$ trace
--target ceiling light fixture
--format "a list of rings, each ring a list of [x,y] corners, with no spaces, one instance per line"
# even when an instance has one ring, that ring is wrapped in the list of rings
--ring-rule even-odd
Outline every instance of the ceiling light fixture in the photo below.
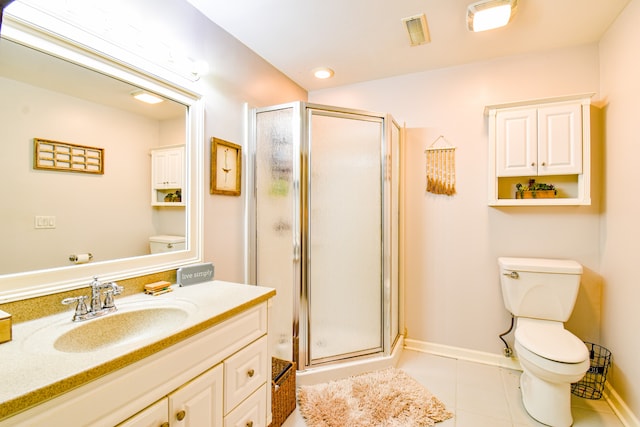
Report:
[[[402,19],[408,34],[410,41],[410,46],[416,46],[430,42],[430,37],[429,33],[425,14],[421,14],[405,18]]]
[[[515,14],[517,7],[518,0],[483,0],[469,5],[467,11],[467,23],[469,31],[479,32],[498,28],[507,25]]]
[[[326,79],[330,78],[334,75],[334,71],[332,69],[325,67],[321,67],[313,70],[313,73],[316,78],[321,79]]]
[[[156,104],[164,101],[163,100],[163,99],[155,95],[149,93],[142,90],[139,90],[132,92],[131,95],[138,100],[149,104]]]

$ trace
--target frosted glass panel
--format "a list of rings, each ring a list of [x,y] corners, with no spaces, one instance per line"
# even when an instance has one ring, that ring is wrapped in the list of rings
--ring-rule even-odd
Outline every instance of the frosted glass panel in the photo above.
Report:
[[[342,354],[382,350],[382,309],[381,262],[382,258],[381,213],[381,158],[382,120],[360,119],[337,114],[312,112],[310,120],[309,177],[309,237],[308,276],[310,329],[309,334],[310,360],[333,358]]]
[[[275,356],[289,361],[293,357],[292,338],[292,328],[294,312],[294,293],[297,289],[294,279],[293,254],[294,231],[297,225],[294,219],[295,200],[293,171],[294,167],[293,155],[295,143],[293,133],[293,108],[270,111],[256,113],[256,225],[257,233],[256,278],[259,285],[276,288],[274,306],[278,310],[272,310],[271,326],[275,340]]]

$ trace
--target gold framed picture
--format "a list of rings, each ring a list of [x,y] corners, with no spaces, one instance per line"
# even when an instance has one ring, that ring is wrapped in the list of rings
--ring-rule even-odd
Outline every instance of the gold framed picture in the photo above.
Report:
[[[212,136],[211,141],[211,171],[210,194],[216,194],[238,196],[241,194],[241,184],[242,150],[241,146]]]

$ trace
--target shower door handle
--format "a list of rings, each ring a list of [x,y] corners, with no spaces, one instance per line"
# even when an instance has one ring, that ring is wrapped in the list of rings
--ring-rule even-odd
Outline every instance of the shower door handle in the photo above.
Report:
[[[294,244],[293,257],[293,261],[296,263],[300,261],[300,245],[301,244],[298,243]]]

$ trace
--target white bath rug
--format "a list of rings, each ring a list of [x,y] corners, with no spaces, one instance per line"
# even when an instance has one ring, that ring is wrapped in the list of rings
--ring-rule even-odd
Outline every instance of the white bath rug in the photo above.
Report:
[[[301,386],[298,390],[298,399],[300,411],[309,427],[384,427],[415,427],[432,426],[436,423],[450,418],[454,415],[445,409],[445,405],[420,384],[400,369],[390,368],[341,380],[309,386]]]

